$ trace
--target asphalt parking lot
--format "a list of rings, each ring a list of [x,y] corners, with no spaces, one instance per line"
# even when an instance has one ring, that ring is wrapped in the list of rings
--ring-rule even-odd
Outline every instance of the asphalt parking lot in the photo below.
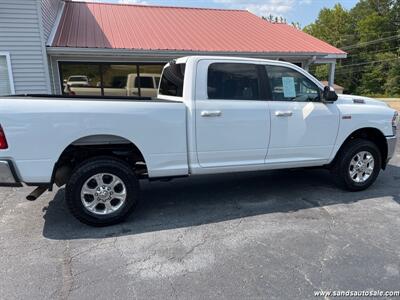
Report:
[[[55,193],[47,193],[35,202],[26,202],[25,197],[33,188],[14,189],[2,188],[0,196],[0,299],[176,299],[206,299],[210,298],[233,299],[298,299],[315,298],[313,292],[320,290],[400,290],[400,144],[398,151],[388,167],[369,190],[357,193],[351,193],[339,190],[332,183],[329,173],[323,170],[296,170],[210,176],[163,182],[143,183],[142,201],[134,215],[124,224],[106,228],[91,228],[77,222],[66,210],[63,199],[63,188]]]

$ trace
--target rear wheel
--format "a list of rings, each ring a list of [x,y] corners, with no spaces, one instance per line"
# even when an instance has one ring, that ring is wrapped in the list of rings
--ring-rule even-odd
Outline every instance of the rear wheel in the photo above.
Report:
[[[110,157],[99,157],[84,162],[75,169],[66,187],[66,199],[67,205],[72,214],[80,221],[86,224],[94,226],[105,226],[115,224],[124,220],[134,209],[138,199],[139,185],[138,181],[132,169],[124,161]]]
[[[361,139],[356,139],[349,142],[340,150],[333,167],[333,174],[338,185],[341,187],[351,191],[360,191],[365,189],[374,183],[381,169],[381,154],[377,146],[372,141]]]

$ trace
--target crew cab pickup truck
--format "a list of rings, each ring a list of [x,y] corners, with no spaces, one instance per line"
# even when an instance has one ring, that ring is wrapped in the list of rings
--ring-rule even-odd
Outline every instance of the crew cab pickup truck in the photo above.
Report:
[[[52,96],[13,96],[0,99],[0,180],[3,185],[19,186],[23,184],[38,187],[28,198],[32,200],[54,185],[65,186],[66,205],[76,218],[89,225],[103,226],[120,222],[132,212],[138,199],[140,179],[168,179],[176,177],[219,173],[322,166],[330,170],[339,185],[351,191],[363,190],[370,186],[395,152],[398,113],[383,102],[365,97],[338,95],[301,68],[287,62],[240,58],[193,56],[175,60],[164,67],[156,99],[112,99]]]

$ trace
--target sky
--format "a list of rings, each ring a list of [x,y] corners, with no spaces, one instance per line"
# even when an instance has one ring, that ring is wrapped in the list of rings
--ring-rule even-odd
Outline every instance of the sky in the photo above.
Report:
[[[316,19],[321,8],[328,7],[333,7],[335,3],[339,3],[347,9],[351,9],[357,2],[357,0],[338,0],[334,1],[326,0],[247,0],[206,0],[204,1],[198,0],[117,0],[82,0],[89,2],[102,2],[117,3],[140,4],[153,5],[176,6],[201,7],[237,9],[245,9],[260,16],[267,16],[271,14],[275,16],[283,16],[289,23],[294,22],[299,22],[302,28],[303,27],[311,23]]]

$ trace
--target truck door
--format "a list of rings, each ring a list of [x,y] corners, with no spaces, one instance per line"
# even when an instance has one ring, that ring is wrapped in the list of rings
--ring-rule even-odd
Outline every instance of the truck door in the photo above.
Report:
[[[201,167],[223,167],[247,165],[264,164],[270,132],[270,119],[266,97],[263,92],[261,71],[263,67],[250,63],[241,63],[236,61],[216,62],[201,60],[197,66],[195,106],[197,157]]]
[[[328,160],[335,142],[339,126],[339,113],[335,104],[323,103],[321,100],[321,89],[310,79],[303,74],[296,70],[285,66],[280,66],[268,65],[266,68],[271,92],[269,105],[270,109],[271,127],[271,135],[266,163],[283,163],[287,164],[294,163],[293,166],[300,162],[309,163],[313,161],[318,162]]]

